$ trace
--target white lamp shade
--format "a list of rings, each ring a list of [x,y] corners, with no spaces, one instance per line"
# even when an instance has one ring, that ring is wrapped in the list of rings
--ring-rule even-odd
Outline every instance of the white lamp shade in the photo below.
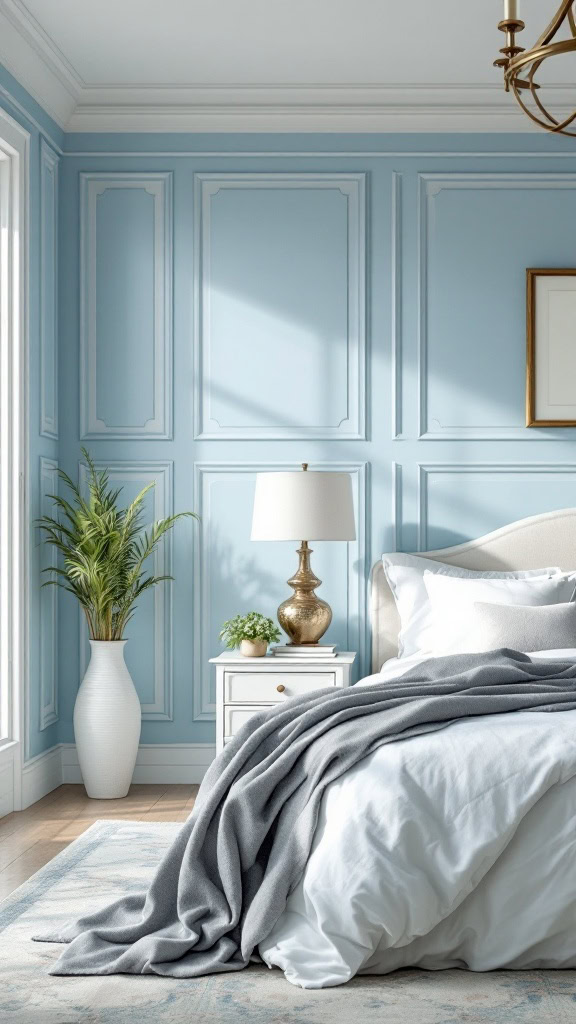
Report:
[[[342,472],[293,471],[257,473],[251,539],[261,541],[270,541],[354,540],[356,536],[351,481],[350,474]]]

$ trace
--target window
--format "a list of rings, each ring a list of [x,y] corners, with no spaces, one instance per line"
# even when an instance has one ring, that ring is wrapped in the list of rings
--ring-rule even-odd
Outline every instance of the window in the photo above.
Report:
[[[27,474],[27,328],[26,320],[27,192],[28,134],[4,112],[0,111],[0,813],[20,804],[20,791],[25,693],[27,681],[26,623],[27,619],[27,540],[28,522],[26,506]]]

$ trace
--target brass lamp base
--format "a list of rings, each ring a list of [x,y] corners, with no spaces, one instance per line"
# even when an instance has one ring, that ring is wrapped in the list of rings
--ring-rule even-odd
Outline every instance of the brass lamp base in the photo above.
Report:
[[[332,619],[332,612],[330,606],[313,592],[323,582],[315,576],[310,567],[310,549],[307,541],[302,541],[298,550],[299,562],[298,570],[287,582],[294,590],[294,595],[279,605],[277,616],[279,623],[294,645],[316,645],[328,628]]]

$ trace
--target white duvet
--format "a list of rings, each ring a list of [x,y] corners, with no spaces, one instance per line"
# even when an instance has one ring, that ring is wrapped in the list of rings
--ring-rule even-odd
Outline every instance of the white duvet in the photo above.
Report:
[[[342,984],[357,974],[382,974],[406,966],[434,969],[463,966],[479,972],[496,968],[576,967],[576,713],[521,713],[463,719],[441,730],[383,746],[327,788],[307,868],[279,921],[258,950],[267,964],[280,967],[290,982],[308,989]],[[388,664],[382,674],[363,680],[378,682],[408,670],[418,659],[411,658]],[[576,650],[533,655],[576,659]]]

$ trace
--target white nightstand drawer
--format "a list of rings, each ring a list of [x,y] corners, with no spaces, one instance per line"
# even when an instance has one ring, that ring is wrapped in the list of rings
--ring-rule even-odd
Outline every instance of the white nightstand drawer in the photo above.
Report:
[[[320,658],[316,655],[297,660],[289,656],[271,656],[259,658],[245,658],[238,654],[226,652],[210,660],[216,669],[216,748],[219,753],[224,746],[255,713],[277,706],[289,698],[323,689],[350,686],[352,668],[356,655],[352,652],[339,652],[336,657]]]
[[[247,706],[241,707],[224,705],[224,734],[227,739],[234,736],[245,723],[256,713],[263,710],[262,706]]]
[[[263,672],[246,672],[224,671],[224,703],[238,703],[262,701],[272,703],[281,701],[296,695],[335,685],[335,672],[276,672],[272,671]],[[278,686],[284,687],[280,692]]]

